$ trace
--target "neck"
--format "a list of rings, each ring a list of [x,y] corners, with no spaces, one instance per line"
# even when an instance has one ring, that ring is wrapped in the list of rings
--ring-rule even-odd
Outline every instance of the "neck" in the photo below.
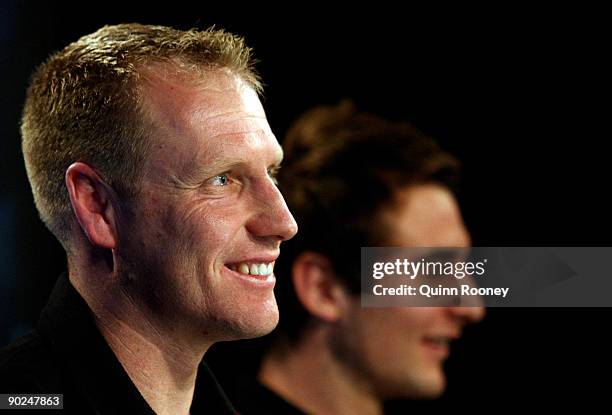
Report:
[[[96,325],[140,393],[156,414],[188,414],[192,403],[198,366],[210,344],[172,332],[167,326],[156,321],[146,309],[136,305],[129,295],[120,288],[116,275],[93,275],[89,271],[87,282],[82,284],[80,278],[74,278],[71,271],[70,280],[92,310]],[[100,284],[95,281],[106,281]]]
[[[327,340],[328,334],[325,329],[316,329],[305,334],[295,346],[282,345],[264,357],[259,375],[259,381],[278,394],[307,413],[326,414],[380,415],[383,411],[382,403],[366,382],[361,379],[344,363],[338,360],[334,355]]]

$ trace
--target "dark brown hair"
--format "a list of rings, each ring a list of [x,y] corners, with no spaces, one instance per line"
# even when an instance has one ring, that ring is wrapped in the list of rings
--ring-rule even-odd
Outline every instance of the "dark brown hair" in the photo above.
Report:
[[[439,147],[435,141],[406,123],[391,122],[371,114],[358,112],[350,102],[343,102],[336,106],[317,107],[303,114],[291,127],[283,143],[285,158],[279,176],[279,185],[300,229],[295,238],[283,244],[282,253],[275,267],[279,276],[277,290],[280,313],[279,330],[295,337],[309,318],[295,296],[290,277],[291,265],[301,252],[310,251],[319,253],[330,259],[337,277],[356,295],[360,289],[360,246],[385,246],[387,230],[377,218],[383,208],[391,203],[395,192],[409,185],[434,182],[454,189],[457,182],[459,166],[458,161]]]

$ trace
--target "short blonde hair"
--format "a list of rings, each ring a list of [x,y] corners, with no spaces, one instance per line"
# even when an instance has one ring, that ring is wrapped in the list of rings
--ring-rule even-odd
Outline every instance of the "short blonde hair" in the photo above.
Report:
[[[143,106],[143,70],[149,65],[162,62],[197,76],[209,69],[226,69],[240,77],[258,92],[262,89],[254,67],[251,49],[246,46],[242,38],[219,29],[181,31],[169,27],[135,24],[122,24],[106,26],[91,34],[83,37],[53,55],[35,71],[28,89],[21,123],[22,147],[28,176],[39,215],[45,224],[66,248],[73,217],[64,177],[66,170],[73,162],[82,161],[94,167],[117,191],[130,194],[138,182],[142,164],[148,153],[148,137],[151,130]]]

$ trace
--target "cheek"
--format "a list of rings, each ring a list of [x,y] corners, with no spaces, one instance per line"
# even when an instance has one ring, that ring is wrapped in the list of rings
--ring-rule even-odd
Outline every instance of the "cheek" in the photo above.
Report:
[[[431,325],[435,321],[437,312],[435,308],[416,307],[408,308],[363,308],[361,312],[361,319],[365,325],[374,330],[392,330],[401,333],[411,333],[421,331]]]
[[[195,203],[182,211],[177,209],[172,220],[168,225],[170,231],[176,232],[181,244],[187,249],[191,249],[197,256],[217,256],[220,252],[228,249],[237,240],[237,236],[243,227],[243,219],[239,212],[238,206],[225,206],[215,201],[209,201],[200,203]]]
[[[404,326],[409,327],[413,330],[418,331],[426,331],[434,328],[444,312],[442,308],[438,307],[408,307],[406,308],[400,308],[390,309],[396,321]]]
[[[425,334],[435,329],[440,310],[433,308],[418,308],[391,308],[363,309],[361,313],[359,331],[363,336],[362,340],[367,346],[367,353],[380,356],[382,349],[390,354],[400,354],[409,352],[411,348],[419,346],[421,340]]]
[[[238,235],[244,224],[244,217],[239,203],[228,204],[223,200],[208,200],[196,197],[192,194],[169,195],[163,196],[158,192],[148,191],[143,196],[132,220],[129,220],[126,235],[132,241],[130,250],[140,254],[149,253],[152,261],[162,268],[173,267],[206,269],[210,272],[216,261],[223,261],[223,254],[232,253],[228,251],[238,239]]]

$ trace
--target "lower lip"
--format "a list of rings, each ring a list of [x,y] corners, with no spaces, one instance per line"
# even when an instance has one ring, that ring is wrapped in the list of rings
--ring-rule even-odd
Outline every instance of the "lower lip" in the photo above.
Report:
[[[428,354],[435,358],[440,359],[444,359],[448,357],[449,353],[449,348],[447,345],[443,345],[439,343],[431,341],[424,339],[423,344]]]
[[[242,281],[256,287],[263,288],[273,288],[275,284],[276,280],[274,274],[267,275],[263,276],[259,275],[248,275],[237,272],[232,270],[226,266],[224,266],[224,272],[228,273]]]

